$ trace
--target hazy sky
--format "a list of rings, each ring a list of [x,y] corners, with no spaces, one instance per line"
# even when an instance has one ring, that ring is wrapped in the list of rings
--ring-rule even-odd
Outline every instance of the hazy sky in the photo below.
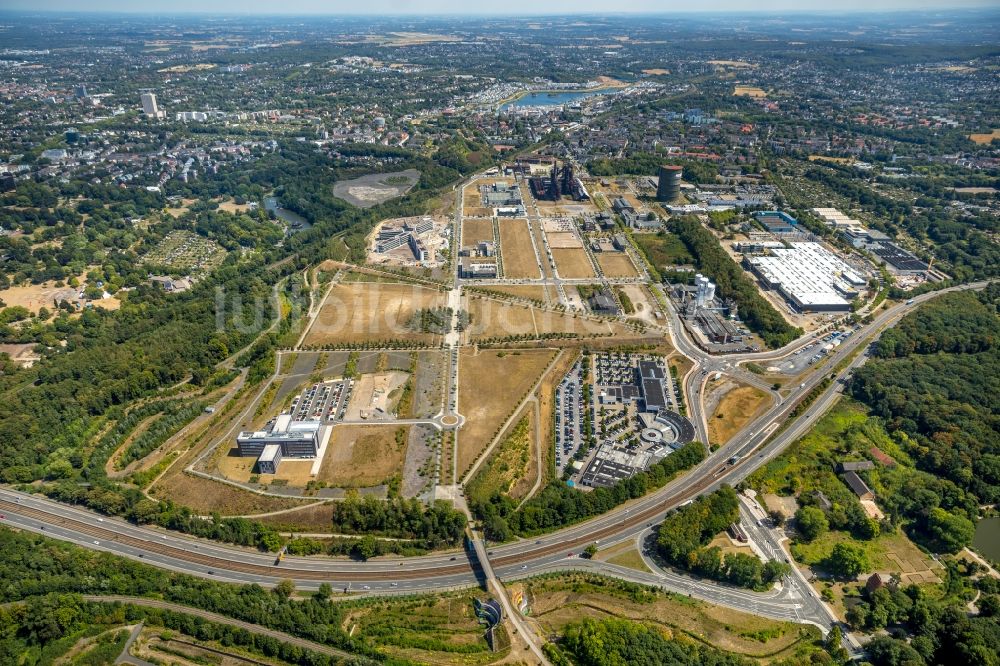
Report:
[[[547,14],[597,12],[621,12],[762,11],[891,11],[963,7],[997,7],[997,0],[836,0],[700,0],[696,2],[672,0],[505,0],[492,2],[477,0],[308,0],[0,0],[0,9],[38,11],[112,11],[174,13],[179,12],[259,13],[392,14],[436,13],[457,14]]]

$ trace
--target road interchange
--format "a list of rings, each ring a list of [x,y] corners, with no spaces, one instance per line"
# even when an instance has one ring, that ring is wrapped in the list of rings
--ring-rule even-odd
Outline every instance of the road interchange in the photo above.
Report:
[[[728,484],[734,486],[805,433],[837,399],[843,387],[840,381],[867,359],[863,347],[921,303],[947,291],[982,288],[987,283],[975,283],[926,294],[881,311],[871,322],[829,355],[824,370],[815,371],[788,394],[692,470],[658,490],[590,520],[539,537],[491,547],[484,556],[499,580],[513,580],[552,571],[582,569],[672,590],[753,613],[781,619],[811,622],[827,629],[833,620],[795,584],[784,585],[779,592],[760,594],[695,579],[657,567],[650,574],[578,557],[588,544],[597,543],[604,547],[632,539],[641,544],[664,515],[684,502]],[[367,594],[409,594],[464,587],[483,582],[482,569],[476,558],[455,551],[404,559],[381,558],[367,562],[290,556],[277,565],[275,555],[170,533],[154,527],[136,525],[33,495],[0,488],[0,510],[5,524],[95,549],[103,550],[163,568],[227,582],[270,585],[288,577],[302,590],[314,590],[324,581],[346,591]],[[749,360],[746,355],[709,356],[686,338],[675,315],[671,335],[676,347],[696,363],[685,382],[690,386],[699,369],[731,372],[739,361]],[[832,374],[836,378],[791,424],[783,428],[799,402]],[[781,359],[812,340],[811,335],[774,352],[753,354],[754,360]],[[689,404],[697,420],[700,402],[687,392]]]

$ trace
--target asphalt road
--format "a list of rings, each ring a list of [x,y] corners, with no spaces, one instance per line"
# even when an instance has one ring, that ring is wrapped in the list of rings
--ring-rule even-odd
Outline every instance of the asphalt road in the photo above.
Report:
[[[815,373],[782,402],[776,404],[696,468],[657,491],[589,521],[541,537],[487,548],[487,557],[498,578],[505,580],[551,571],[583,568],[630,580],[658,585],[752,613],[818,623],[828,622],[788,585],[789,592],[758,594],[705,582],[671,572],[648,574],[579,558],[579,553],[589,544],[597,542],[602,546],[642,538],[669,511],[687,500],[712,491],[724,483],[736,484],[808,430],[837,398],[842,385],[835,381],[791,425],[772,438],[772,433],[785,423],[797,403],[833,371]],[[152,527],[140,526],[9,489],[0,489],[0,514],[6,524],[91,548],[110,552],[164,568],[228,582],[272,584],[283,578],[291,578],[300,590],[314,590],[322,582],[364,594],[395,594],[439,591],[479,583],[483,577],[464,552],[440,553],[424,557],[357,562],[340,559],[289,557],[276,566],[274,555],[183,536]],[[854,335],[832,354],[827,367],[832,369],[917,305],[943,292],[918,296],[912,304],[901,304],[879,314],[874,322]],[[843,378],[868,358],[861,352],[837,374]],[[774,359],[791,352],[805,340],[773,353]],[[715,363],[699,352],[695,362]],[[985,282],[946,290],[981,288]],[[734,465],[728,461],[739,453]]]

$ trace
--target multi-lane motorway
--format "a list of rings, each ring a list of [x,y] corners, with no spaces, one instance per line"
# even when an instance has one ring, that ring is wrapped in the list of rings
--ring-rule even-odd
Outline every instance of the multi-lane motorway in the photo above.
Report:
[[[655,568],[653,573],[644,573],[578,557],[587,545],[597,542],[601,547],[628,540],[643,541],[668,511],[725,483],[736,484],[803,434],[834,403],[842,386],[833,381],[793,423],[786,423],[795,406],[846,360],[836,377],[841,380],[868,358],[859,349],[918,305],[944,292],[933,292],[885,310],[831,354],[823,372],[815,372],[693,470],[655,492],[589,521],[537,538],[487,548],[488,567],[503,581],[555,570],[584,568],[639,582],[655,584],[761,615],[812,622],[828,628],[831,618],[799,583],[789,582],[778,591],[762,595],[710,583]],[[481,582],[482,570],[475,558],[459,551],[416,558],[384,559],[362,562],[325,558],[289,557],[277,565],[274,555],[210,542],[102,516],[89,511],[7,489],[0,489],[0,513],[3,523],[95,549],[104,550],[164,568],[229,582],[271,584],[290,577],[301,590],[315,589],[322,581],[355,593],[409,593],[461,587]],[[672,333],[676,346],[695,361],[695,368],[734,368],[741,356],[710,357],[692,344],[675,324]],[[754,355],[759,359],[782,358],[807,342],[805,338],[775,353]],[[983,288],[983,282],[945,290]],[[687,395],[695,413],[699,396]],[[702,376],[693,370],[688,383]]]

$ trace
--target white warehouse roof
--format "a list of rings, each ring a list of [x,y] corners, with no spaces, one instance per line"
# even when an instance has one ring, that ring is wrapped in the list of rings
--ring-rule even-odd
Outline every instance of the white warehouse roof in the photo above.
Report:
[[[818,306],[833,306],[848,307],[849,303],[837,287],[846,283],[852,285],[861,285],[866,282],[841,259],[816,242],[791,242],[791,248],[774,248],[768,256],[752,257],[748,259],[767,282],[778,286],[785,295],[797,305],[803,308]]]

